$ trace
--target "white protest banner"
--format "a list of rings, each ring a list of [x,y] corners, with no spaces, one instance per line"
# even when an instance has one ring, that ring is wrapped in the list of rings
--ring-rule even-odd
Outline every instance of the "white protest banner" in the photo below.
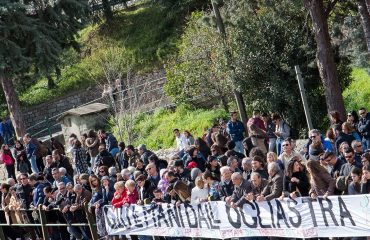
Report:
[[[181,205],[177,207],[172,204],[150,205],[142,206],[134,205],[115,209],[109,205],[104,208],[106,227],[109,235],[122,235],[126,234],[158,236],[213,238],[226,238],[260,236],[270,236],[294,238],[329,237],[351,237],[370,236],[370,195],[354,195],[352,196],[333,196],[326,199],[319,197],[316,201],[310,198],[288,199],[281,201],[277,199],[261,202],[248,202],[241,208],[231,208],[223,202],[208,202],[197,205]]]

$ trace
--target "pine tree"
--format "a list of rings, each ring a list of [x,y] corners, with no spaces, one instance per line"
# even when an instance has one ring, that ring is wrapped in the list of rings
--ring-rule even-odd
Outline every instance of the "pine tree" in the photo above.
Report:
[[[76,44],[75,35],[82,26],[83,19],[88,15],[88,10],[87,0],[16,0],[0,0],[0,37],[2,44],[0,51],[0,79],[12,121],[18,137],[25,133],[25,125],[23,119],[17,94],[14,88],[13,79],[16,75],[36,69],[47,76],[58,67],[60,54],[65,47]]]

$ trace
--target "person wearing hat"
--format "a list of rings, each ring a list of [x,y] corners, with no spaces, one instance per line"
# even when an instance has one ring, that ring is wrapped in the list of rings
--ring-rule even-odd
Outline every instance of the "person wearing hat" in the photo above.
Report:
[[[154,153],[147,149],[145,144],[140,144],[137,149],[138,149],[138,152],[140,156],[140,158],[144,163],[146,166],[149,162],[149,157],[154,154]]]

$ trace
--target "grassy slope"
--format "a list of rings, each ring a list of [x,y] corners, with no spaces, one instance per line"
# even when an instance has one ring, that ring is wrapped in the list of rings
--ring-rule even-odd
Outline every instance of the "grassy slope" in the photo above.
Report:
[[[346,107],[346,109],[350,111],[352,110],[356,110],[356,111],[361,107],[365,107],[365,108],[370,110],[370,76],[368,72],[366,70],[358,68],[354,68],[352,72],[352,76],[353,80],[349,87],[343,92],[343,96],[345,101]]]
[[[61,78],[56,81],[57,87],[51,90],[47,89],[47,81],[44,77],[19,96],[23,106],[27,106],[39,104],[53,98],[75,90],[79,90],[95,84],[104,80],[104,75],[99,61],[102,57],[107,55],[108,49],[114,48],[131,65],[130,69],[136,72],[147,72],[159,67],[166,58],[176,50],[176,42],[180,35],[180,30],[183,22],[179,16],[169,18],[164,8],[156,5],[152,5],[147,3],[134,6],[129,9],[116,13],[114,22],[108,25],[102,23],[88,26],[80,32],[78,40],[82,46],[82,52],[79,54],[72,50],[67,50],[62,58],[64,65]]]
[[[181,131],[187,130],[191,132],[194,137],[201,137],[206,128],[207,129],[211,126],[220,118],[227,118],[227,114],[224,110],[218,109],[210,109],[206,110],[202,109],[190,109],[180,106],[175,111],[160,109],[152,114],[142,114],[137,117],[135,122],[134,133],[137,139],[132,143],[135,147],[140,144],[146,144],[149,149],[158,149],[158,146],[165,148],[175,147],[175,140],[172,131],[173,129],[177,128]],[[114,135],[119,136],[117,128],[113,126],[112,128]],[[128,139],[125,135],[123,139]]]

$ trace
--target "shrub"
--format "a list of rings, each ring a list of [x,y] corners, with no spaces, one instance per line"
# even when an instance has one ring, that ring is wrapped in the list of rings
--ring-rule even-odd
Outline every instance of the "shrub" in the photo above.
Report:
[[[200,137],[204,134],[205,130],[212,126],[219,118],[227,118],[227,113],[221,109],[213,109],[207,110],[190,108],[182,105],[173,110],[160,108],[151,114],[140,114],[135,117],[133,130],[135,138],[131,144],[135,146],[142,144],[146,144],[148,148],[153,149],[175,147],[175,139],[172,131],[176,128],[180,129],[180,131],[188,130],[192,133],[194,137]],[[112,125],[112,132],[117,136],[119,135],[116,125]],[[124,139],[127,140],[127,133],[124,133]]]

